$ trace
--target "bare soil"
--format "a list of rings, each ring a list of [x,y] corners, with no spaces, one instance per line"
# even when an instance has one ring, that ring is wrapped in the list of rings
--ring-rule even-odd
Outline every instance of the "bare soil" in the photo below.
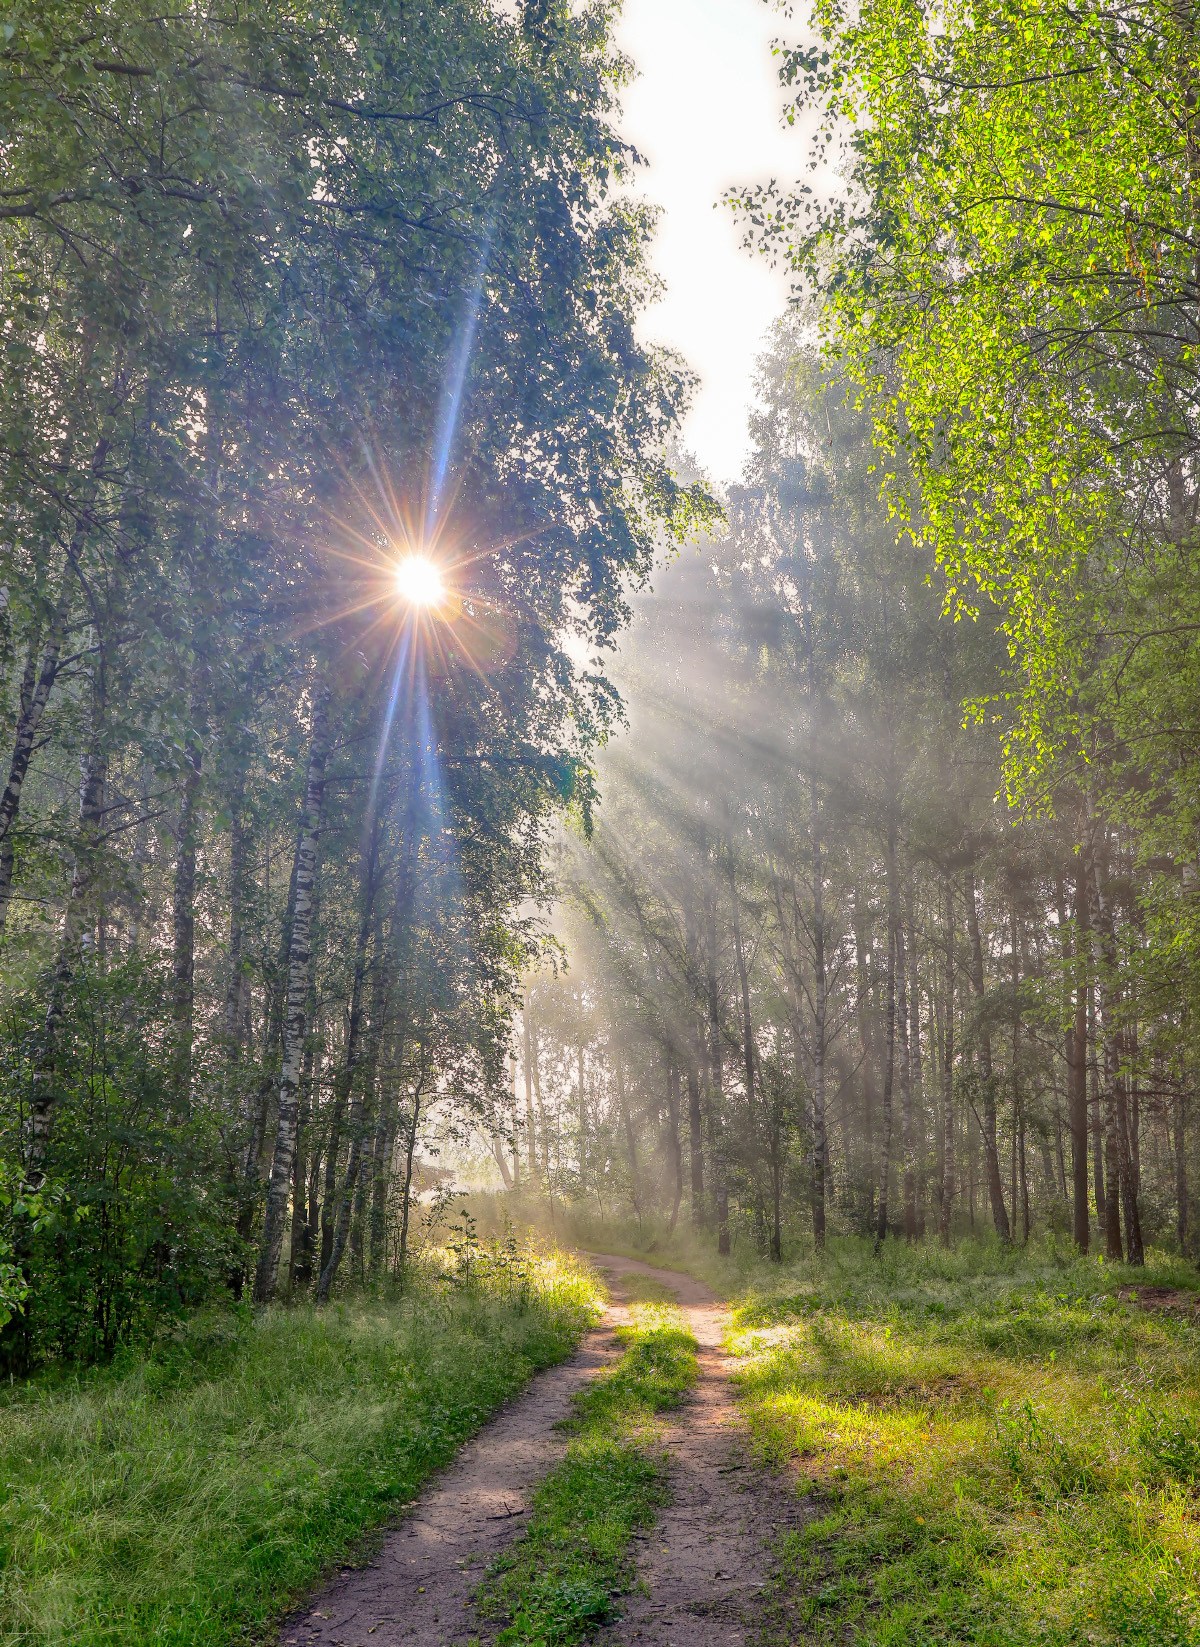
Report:
[[[606,1276],[615,1302],[572,1359],[541,1374],[467,1445],[385,1539],[369,1566],[344,1571],[285,1625],[280,1647],[460,1647],[494,1640],[495,1629],[478,1618],[471,1600],[486,1567],[523,1527],[535,1485],[561,1458],[567,1443],[556,1426],[570,1414],[572,1396],[621,1354],[612,1329],[628,1320],[626,1277],[637,1273],[671,1289],[699,1346],[700,1378],[689,1400],[668,1426],[672,1500],[640,1547],[639,1588],[623,1602],[623,1617],[596,1638],[607,1647],[636,1643],[667,1647],[742,1647],[757,1640],[762,1594],[768,1582],[773,1541],[807,1514],[807,1507],[783,1481],[752,1467],[734,1407],[722,1340],[728,1312],[702,1284],[684,1275],[623,1258],[590,1255]]]
[[[635,1271],[671,1287],[699,1348],[700,1377],[691,1397],[669,1429],[671,1501],[643,1545],[639,1566],[640,1590],[625,1600],[622,1617],[595,1638],[605,1647],[649,1647],[747,1647],[761,1639],[775,1541],[810,1515],[810,1507],[786,1480],[754,1466],[748,1455],[745,1433],[735,1408],[723,1344],[729,1311],[702,1284],[689,1277],[625,1259],[594,1255],[593,1262],[608,1276],[611,1289],[619,1296],[623,1277]]]
[[[1144,1310],[1163,1310],[1188,1314],[1200,1314],[1200,1294],[1175,1288],[1160,1286],[1123,1286],[1117,1290],[1117,1296],[1124,1301],[1134,1303]]]

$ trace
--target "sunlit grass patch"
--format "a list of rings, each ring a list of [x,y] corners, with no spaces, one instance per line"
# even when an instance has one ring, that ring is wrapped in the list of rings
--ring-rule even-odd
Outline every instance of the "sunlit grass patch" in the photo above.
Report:
[[[736,1315],[731,1341],[744,1359],[738,1385],[759,1451],[776,1462],[788,1461],[818,1504],[819,1517],[785,1541],[778,1584],[789,1600],[790,1639],[845,1644],[979,1643],[994,1647],[1120,1642],[1145,1647],[1193,1647],[1200,1638],[1200,1329],[1194,1321],[1136,1311],[1111,1297],[1114,1277],[1100,1265],[1018,1265],[1005,1253],[994,1276],[969,1267],[943,1275],[924,1255],[893,1254],[885,1270],[843,1249],[799,1286],[793,1276],[746,1298]]]
[[[37,1383],[0,1394],[0,1643],[8,1647],[217,1647],[262,1630],[329,1566],[346,1558],[363,1534],[387,1520],[533,1370],[562,1358],[596,1316],[595,1282],[575,1265],[545,1255],[450,1286],[420,1280],[400,1302],[344,1301],[319,1312],[309,1307],[197,1320],[154,1355],[58,1384]]]
[[[675,1295],[672,1289],[650,1276],[633,1271],[621,1275],[621,1291],[633,1302],[669,1304],[674,1303]]]
[[[697,1377],[696,1345],[676,1310],[654,1306],[636,1307],[634,1325],[619,1332],[626,1349],[615,1370],[592,1381],[576,1399],[566,1457],[538,1488],[528,1531],[491,1569],[476,1598],[483,1616],[506,1622],[498,1639],[502,1647],[571,1647],[613,1614],[616,1598],[630,1587],[635,1570],[630,1547],[635,1533],[653,1524],[666,1492],[666,1466],[659,1415],[678,1405]]]

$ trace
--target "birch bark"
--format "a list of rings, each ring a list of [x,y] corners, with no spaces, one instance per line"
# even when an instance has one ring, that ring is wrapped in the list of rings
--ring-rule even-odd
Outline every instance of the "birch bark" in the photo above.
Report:
[[[330,698],[327,684],[320,683],[314,704],[304,804],[295,853],[295,893],[289,947],[282,1035],[282,1056],[278,1084],[277,1123],[260,1254],[253,1291],[256,1303],[268,1303],[275,1295],[291,1190],[292,1166],[297,1134],[299,1092],[308,1015],[314,913],[318,876],[318,851],[324,811],[325,780],[330,738]]]

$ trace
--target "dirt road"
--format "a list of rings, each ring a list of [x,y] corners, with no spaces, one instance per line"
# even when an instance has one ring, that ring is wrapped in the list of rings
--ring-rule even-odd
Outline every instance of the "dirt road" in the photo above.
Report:
[[[540,1375],[468,1444],[385,1540],[375,1560],[364,1569],[345,1571],[283,1628],[281,1647],[460,1647],[492,1640],[495,1632],[479,1620],[470,1599],[486,1567],[525,1524],[532,1488],[560,1460],[566,1443],[555,1425],[569,1414],[572,1395],[620,1355],[611,1329],[628,1319],[626,1276],[643,1275],[670,1289],[699,1345],[700,1379],[689,1401],[668,1426],[672,1500],[639,1551],[639,1589],[623,1601],[623,1617],[596,1638],[607,1647],[637,1643],[665,1647],[745,1647],[756,1641],[759,1600],[769,1572],[771,1544],[804,1510],[785,1485],[749,1466],[734,1407],[721,1343],[727,1311],[697,1280],[628,1259],[589,1254],[608,1281],[613,1300],[605,1317],[569,1361]]]

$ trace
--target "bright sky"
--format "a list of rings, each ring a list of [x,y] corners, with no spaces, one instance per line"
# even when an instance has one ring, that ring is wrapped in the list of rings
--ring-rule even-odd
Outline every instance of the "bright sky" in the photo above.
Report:
[[[746,421],[756,361],[769,326],[786,306],[787,279],[740,245],[740,231],[731,211],[715,205],[728,185],[799,177],[806,163],[802,133],[781,127],[782,94],[769,42],[787,32],[787,20],[761,0],[626,0],[617,42],[636,64],[641,76],[626,93],[624,132],[650,163],[642,172],[641,193],[663,209],[653,258],[667,292],[641,325],[646,338],[678,348],[701,379],[683,440],[716,482],[737,480],[748,449]]]

